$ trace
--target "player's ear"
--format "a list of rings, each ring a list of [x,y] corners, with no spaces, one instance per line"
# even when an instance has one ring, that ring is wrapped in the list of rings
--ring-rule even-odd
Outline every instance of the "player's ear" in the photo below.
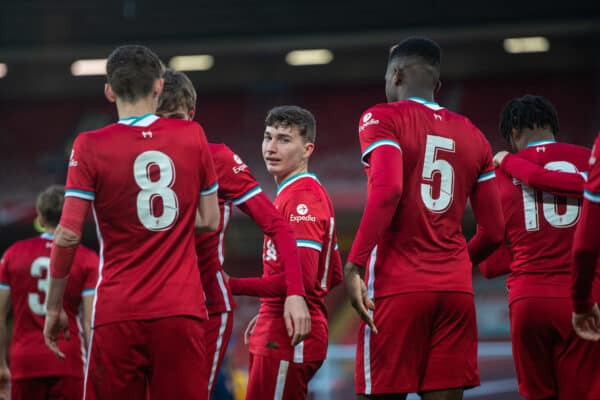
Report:
[[[441,89],[442,85],[442,84],[441,80],[438,80],[436,86],[435,91],[436,93]]]
[[[194,107],[191,111],[190,109],[188,116],[189,114],[189,120],[193,120],[195,115],[196,110]]]
[[[106,83],[104,89],[104,93],[107,100],[112,103],[116,102],[116,97],[114,93],[110,84]]]
[[[159,98],[163,91],[164,85],[164,79],[162,78],[155,80],[153,88],[153,95],[155,98]]]
[[[46,226],[46,222],[42,216],[42,215],[38,213],[37,218],[37,222],[41,228],[45,228]]]
[[[392,73],[392,81],[395,87],[396,86],[400,86],[405,78],[404,72],[403,69],[398,67],[399,66],[394,66]]]
[[[311,142],[308,142],[304,144],[304,158],[309,159],[312,154],[314,150],[315,145]]]

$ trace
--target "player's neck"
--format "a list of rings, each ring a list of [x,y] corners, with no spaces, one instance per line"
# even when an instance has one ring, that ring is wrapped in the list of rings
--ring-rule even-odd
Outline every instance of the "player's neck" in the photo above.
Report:
[[[420,98],[429,102],[434,102],[434,96],[432,91],[427,89],[412,88],[408,88],[401,96],[400,98],[403,99],[408,99],[412,97]]]
[[[44,227],[44,233],[50,235],[54,235],[55,233],[55,229],[57,228],[54,228]]]
[[[548,130],[538,130],[540,129],[533,130],[525,129],[522,134],[527,138],[526,145],[537,142],[548,141],[554,141],[555,137],[553,133]]]
[[[122,101],[118,99],[116,103],[119,119],[124,119],[132,117],[137,117],[142,116],[148,114],[152,114],[156,112],[156,100],[152,97],[148,97],[139,100],[133,103],[129,102]]]
[[[307,165],[301,165],[301,166],[284,175],[278,176],[274,176],[275,181],[278,186],[287,179],[293,176],[303,173],[307,173],[308,171]]]

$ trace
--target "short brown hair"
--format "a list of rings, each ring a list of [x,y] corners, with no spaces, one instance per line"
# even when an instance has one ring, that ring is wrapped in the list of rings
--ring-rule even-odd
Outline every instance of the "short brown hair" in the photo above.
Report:
[[[161,78],[164,72],[164,68],[158,56],[148,48],[140,45],[125,45],[116,48],[109,56],[107,62],[107,80],[116,96],[121,99],[128,102],[134,102],[140,98],[148,96],[152,91],[154,83],[156,80]]]
[[[196,107],[197,94],[192,82],[186,74],[182,72],[169,69],[167,69],[164,75],[164,88],[159,100],[157,114],[167,114],[175,111],[181,107],[185,107],[188,112],[192,111]]]
[[[65,190],[63,185],[51,185],[39,194],[36,203],[37,212],[42,216],[45,222],[55,228],[59,223],[63,207]]]
[[[265,125],[275,127],[279,126],[290,127],[297,127],[304,140],[311,143],[315,143],[316,137],[316,121],[314,116],[309,110],[293,105],[286,105],[273,108],[267,114],[265,121]]]

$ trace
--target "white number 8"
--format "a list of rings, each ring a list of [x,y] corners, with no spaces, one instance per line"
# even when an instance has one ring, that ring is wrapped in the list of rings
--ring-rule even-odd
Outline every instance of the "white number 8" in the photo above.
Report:
[[[137,196],[137,215],[142,225],[149,230],[154,231],[162,231],[171,228],[175,222],[178,216],[178,200],[176,194],[171,188],[175,181],[176,175],[174,165],[170,157],[159,151],[146,151],[138,156],[135,161],[133,167],[134,178],[136,182],[141,189]],[[161,215],[156,215],[153,205],[157,196],[162,199],[163,207],[163,211]],[[158,167],[159,173],[159,178],[156,182],[150,179],[151,167]]]

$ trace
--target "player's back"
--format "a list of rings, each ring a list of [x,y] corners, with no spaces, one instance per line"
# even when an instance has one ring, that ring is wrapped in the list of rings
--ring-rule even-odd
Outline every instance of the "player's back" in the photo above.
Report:
[[[538,191],[502,173],[498,177],[498,184],[500,189],[508,239],[512,250],[511,274],[507,280],[512,301],[524,296],[569,297],[570,273],[570,255],[575,227],[579,219],[581,199],[560,197]],[[582,172],[587,170],[590,150],[586,148],[569,144],[549,141],[533,143],[518,153],[518,155],[548,169],[559,170],[567,172]]]
[[[401,200],[389,228],[371,258],[367,278],[377,297],[398,293],[419,291],[446,290],[472,292],[471,277],[471,265],[461,227],[461,223],[468,198],[477,183],[494,177],[490,146],[480,131],[465,117],[450,111],[434,103],[415,98],[398,102],[378,105],[364,113],[359,130],[364,163],[370,151],[383,144],[397,145],[402,150],[403,168],[403,190]]]
[[[203,172],[203,160],[210,159],[207,142],[202,129],[197,123],[171,119],[163,119],[150,114],[139,118],[123,120],[99,130],[81,134],[76,141],[70,165],[70,180],[67,184],[66,196],[76,196],[92,200],[101,248],[101,265],[94,320],[94,325],[115,321],[159,318],[174,315],[190,315],[203,318],[206,314],[194,247],[193,229],[198,201],[202,190],[214,190],[203,186],[206,178]]]
[[[83,373],[83,344],[81,336],[83,333],[77,319],[82,297],[87,292],[93,293],[96,282],[96,271],[98,264],[98,255],[81,245],[77,248],[68,284],[65,290],[63,305],[69,319],[69,329],[72,339],[67,341],[61,340],[60,346],[67,357],[64,361],[58,360],[45,344],[43,334],[44,321],[46,313],[45,302],[49,287],[49,270],[50,252],[52,245],[52,236],[45,234],[41,236],[17,242],[8,249],[3,257],[0,267],[0,285],[10,291],[14,319],[13,336],[10,353],[12,379],[25,379],[42,376],[72,376],[81,377]]]

